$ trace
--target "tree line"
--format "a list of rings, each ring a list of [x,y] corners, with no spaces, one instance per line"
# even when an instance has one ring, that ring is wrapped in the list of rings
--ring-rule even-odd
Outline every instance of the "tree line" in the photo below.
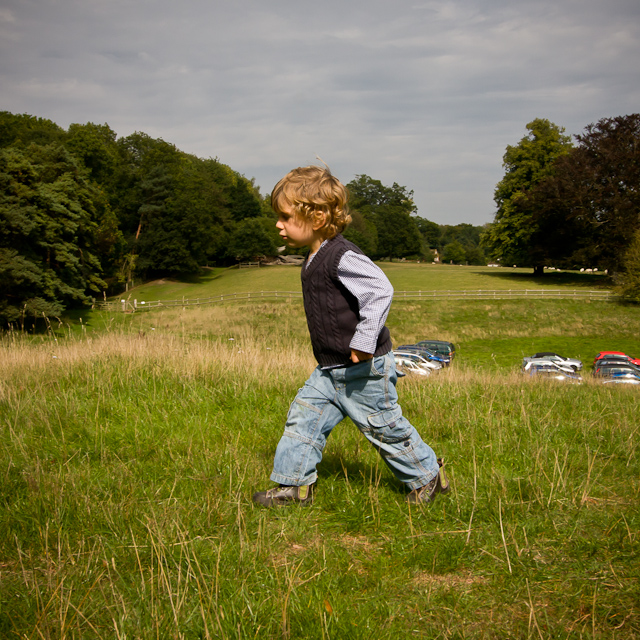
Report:
[[[640,113],[605,119],[587,126],[582,134],[575,136],[575,144],[562,128],[545,119],[536,119],[525,126],[529,133],[516,145],[507,147],[504,157],[505,175],[495,188],[496,213],[494,222],[484,231],[481,241],[489,257],[505,265],[529,266],[540,276],[545,266],[570,269],[581,268],[596,268],[607,271],[613,276],[621,295],[631,300],[640,300]]]
[[[193,273],[208,265],[226,265],[260,256],[276,256],[282,249],[268,195],[262,196],[255,183],[215,158],[203,159],[178,150],[175,145],[139,132],[121,138],[106,124],[71,124],[67,131],[46,118],[0,111],[0,322],[12,322],[24,317],[58,316],[64,309],[90,303],[93,298],[122,291],[132,280]],[[469,225],[439,225],[418,216],[412,191],[395,183],[390,188],[364,174],[348,184],[353,222],[345,234],[373,258],[433,260],[437,252],[446,262],[480,264],[486,262],[479,243],[482,228]]]

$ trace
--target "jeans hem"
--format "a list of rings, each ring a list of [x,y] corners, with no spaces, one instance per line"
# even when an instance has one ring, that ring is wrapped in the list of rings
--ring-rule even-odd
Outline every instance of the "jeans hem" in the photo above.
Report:
[[[279,474],[275,472],[272,472],[269,479],[278,484],[290,486],[305,486],[313,484],[317,481],[317,473],[315,473],[309,478],[302,479],[296,478],[292,478]]]
[[[406,486],[411,490],[419,489],[427,484],[432,480],[437,477],[439,472],[439,468],[429,477],[424,476],[423,478],[417,479],[411,481],[405,482]],[[422,479],[426,477],[428,479]]]

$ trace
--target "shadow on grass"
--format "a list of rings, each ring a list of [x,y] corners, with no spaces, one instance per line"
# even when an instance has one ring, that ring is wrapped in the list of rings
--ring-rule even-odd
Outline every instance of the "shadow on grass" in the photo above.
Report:
[[[232,268],[236,268],[236,265],[229,267],[201,267],[197,273],[177,274],[166,277],[165,280],[186,284],[198,285],[210,282],[219,278],[228,270]]]
[[[364,463],[351,459],[347,459],[337,454],[325,453],[317,469],[318,476],[321,481],[330,478],[346,478],[351,484],[364,486],[373,483],[385,486],[398,493],[405,493],[406,491],[403,485],[393,477],[381,459],[379,469],[369,463]],[[381,477],[377,478],[378,473]]]
[[[566,286],[568,285],[589,288],[603,288],[610,287],[612,283],[611,278],[604,274],[586,274],[574,272],[548,272],[541,276],[537,276],[532,273],[514,272],[498,270],[491,272],[483,272],[483,275],[505,281],[512,281],[520,286],[524,283],[529,283],[536,286]]]

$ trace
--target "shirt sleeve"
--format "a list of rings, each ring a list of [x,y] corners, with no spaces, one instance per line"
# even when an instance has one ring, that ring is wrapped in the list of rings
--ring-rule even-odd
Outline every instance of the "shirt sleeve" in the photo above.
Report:
[[[349,250],[344,253],[340,260],[338,267],[338,279],[356,298],[359,305],[360,319],[349,347],[366,353],[374,354],[376,348],[378,337],[385,324],[393,297],[393,288],[383,271],[366,256]]]

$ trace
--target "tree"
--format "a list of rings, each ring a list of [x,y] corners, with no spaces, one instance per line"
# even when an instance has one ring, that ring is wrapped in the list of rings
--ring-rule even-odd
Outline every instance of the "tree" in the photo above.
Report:
[[[64,148],[32,144],[23,150],[13,148],[0,150],[0,286],[3,293],[0,305],[0,318],[4,321],[14,321],[25,315],[58,314],[69,305],[89,302],[89,294],[98,292],[106,286],[100,275],[101,267],[96,248],[99,225],[99,212],[94,203],[101,198],[95,187],[87,180],[84,171]]]
[[[236,173],[230,189],[230,206],[231,214],[234,220],[239,221],[260,216],[262,212],[262,206],[259,198],[257,195],[251,182],[241,175]]]
[[[420,254],[422,246],[420,232],[413,214],[417,212],[412,192],[394,182],[391,188],[384,186],[381,182],[363,174],[358,176],[347,185],[349,193],[349,205],[354,219],[357,211],[366,223],[355,229],[368,241],[369,247],[374,247],[375,256],[394,258]],[[375,225],[377,232],[377,241],[374,245],[371,225]],[[350,237],[358,237],[353,232]],[[367,228],[368,234],[364,233]]]
[[[353,220],[343,233],[344,237],[355,244],[369,257],[376,255],[378,243],[378,233],[375,223],[370,219],[365,218],[365,216],[357,210],[351,209],[350,214]]]
[[[557,161],[553,174],[544,179],[531,193],[523,208],[534,221],[536,232],[532,234],[530,252],[536,262],[551,262],[556,266],[572,267],[577,266],[597,267],[615,272],[623,268],[624,255],[640,225],[640,113],[601,120],[586,127],[584,134],[577,136],[578,146]]]
[[[615,276],[616,290],[623,299],[635,302],[640,302],[640,229],[636,230],[632,241],[624,255],[620,272]]]
[[[441,227],[436,223],[418,216],[415,220],[419,230],[426,244],[429,248],[436,249],[440,247],[440,241],[442,233]]]
[[[70,125],[65,145],[84,165],[88,170],[91,178],[104,187],[109,186],[115,171],[118,160],[118,149],[116,139],[116,134],[107,124],[99,125],[89,123],[85,125],[75,124]]]
[[[273,231],[275,227],[272,220],[268,218],[249,218],[240,222],[230,237],[228,247],[228,255],[236,260],[251,259],[261,256],[274,255],[278,252]]]
[[[0,147],[14,147],[23,149],[34,143],[40,145],[46,145],[50,144],[59,145],[64,144],[66,137],[66,131],[50,120],[25,114],[16,115],[6,111],[0,111]]]
[[[410,191],[394,182],[392,187],[386,187],[379,180],[375,180],[363,174],[358,176],[346,186],[349,192],[349,204],[350,208],[357,210],[364,214],[374,213],[387,206],[396,206],[410,214],[417,213],[417,208],[413,200],[413,191]]]
[[[444,246],[442,257],[442,263],[464,264],[466,260],[466,255],[465,250],[462,244],[456,240]]]
[[[378,245],[377,254],[382,257],[388,257],[389,259],[420,255],[422,246],[421,236],[415,221],[407,212],[398,207],[386,207],[377,213]]]
[[[515,146],[507,146],[503,161],[506,176],[497,184],[494,195],[497,211],[493,224],[486,230],[482,237],[482,244],[489,252],[492,258],[504,264],[517,264],[525,266],[532,266],[537,274],[541,274],[543,265],[532,263],[529,251],[531,236],[537,229],[530,210],[520,202],[526,199],[530,190],[542,180],[553,172],[556,160],[569,152],[572,146],[569,136],[564,135],[564,128],[559,127],[545,119],[536,119],[526,125],[530,133]]]

